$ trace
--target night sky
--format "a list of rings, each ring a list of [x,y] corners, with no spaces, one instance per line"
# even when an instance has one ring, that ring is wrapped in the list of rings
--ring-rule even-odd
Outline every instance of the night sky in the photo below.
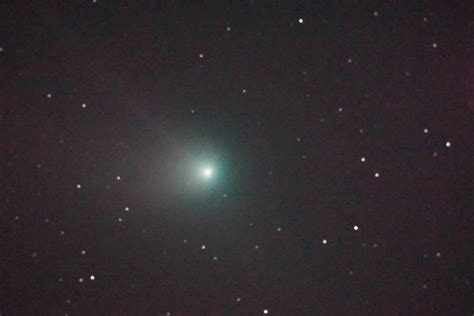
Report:
[[[474,3],[468,1],[250,1],[7,1],[0,3],[0,172],[0,315],[204,315],[473,315],[474,235]]]

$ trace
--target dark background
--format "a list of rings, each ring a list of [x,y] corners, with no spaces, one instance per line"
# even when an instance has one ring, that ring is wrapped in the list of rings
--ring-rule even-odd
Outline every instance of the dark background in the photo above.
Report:
[[[0,6],[1,205],[0,230],[0,315],[202,315],[262,315],[267,308],[270,315],[469,315],[473,314],[473,215],[474,5],[467,1],[232,1],[4,1]],[[216,162],[216,178],[188,184],[192,164],[209,159]]]

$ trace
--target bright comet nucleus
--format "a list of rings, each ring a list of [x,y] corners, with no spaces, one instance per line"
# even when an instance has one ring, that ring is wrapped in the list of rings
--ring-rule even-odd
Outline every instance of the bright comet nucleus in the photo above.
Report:
[[[202,172],[203,177],[207,179],[211,178],[213,174],[213,169],[209,167],[207,167],[203,169]]]

